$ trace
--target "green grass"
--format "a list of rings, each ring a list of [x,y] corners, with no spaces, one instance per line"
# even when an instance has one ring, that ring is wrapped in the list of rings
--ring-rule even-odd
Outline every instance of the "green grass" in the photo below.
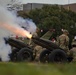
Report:
[[[33,63],[17,63],[7,62],[9,63],[5,62],[6,63],[1,62],[0,65],[0,75],[76,75],[76,63],[72,63],[62,64],[47,64]]]

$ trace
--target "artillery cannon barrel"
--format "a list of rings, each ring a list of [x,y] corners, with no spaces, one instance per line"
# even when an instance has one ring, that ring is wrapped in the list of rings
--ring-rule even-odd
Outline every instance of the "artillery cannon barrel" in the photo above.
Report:
[[[50,50],[59,49],[61,49],[59,46],[49,40],[44,39],[40,38],[35,37],[37,38],[33,37],[32,39],[34,43],[39,45]]]
[[[6,43],[7,43],[13,47],[20,49],[26,47],[28,47],[28,45],[24,43],[23,42],[16,39],[10,38],[6,39],[5,38]]]

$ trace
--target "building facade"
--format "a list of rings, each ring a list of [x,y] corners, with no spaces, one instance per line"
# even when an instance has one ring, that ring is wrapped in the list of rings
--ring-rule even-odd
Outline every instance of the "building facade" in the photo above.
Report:
[[[70,10],[74,12],[76,12],[76,3],[74,4],[63,5],[64,8]]]
[[[34,3],[30,3],[26,4],[23,4],[23,10],[28,11],[38,8],[39,8],[39,9],[43,7],[44,4]]]
[[[47,5],[46,4],[34,3],[30,3],[26,4],[23,4],[23,10],[27,12],[28,11],[38,8],[39,9],[43,7],[43,5]],[[74,12],[76,12],[76,4],[69,4],[67,5],[58,5],[60,6],[64,7],[62,8],[68,9]],[[52,4],[47,4],[50,5]]]

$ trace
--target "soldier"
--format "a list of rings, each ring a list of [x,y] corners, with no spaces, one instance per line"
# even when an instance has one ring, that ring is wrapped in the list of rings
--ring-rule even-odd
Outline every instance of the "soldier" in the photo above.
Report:
[[[76,35],[72,41],[72,46],[76,44]]]
[[[38,37],[38,34],[39,30],[40,29],[36,28],[36,32],[35,33],[34,32],[32,36],[34,37]],[[28,43],[29,45],[33,47],[34,46],[36,45],[34,43],[31,38]]]
[[[59,47],[65,50],[65,52],[68,52],[69,48],[68,49],[69,41],[69,37],[68,36],[69,32],[67,30],[63,30],[63,34],[59,36],[57,40],[57,45],[58,43]]]
[[[36,44],[31,40],[33,39],[30,39],[29,43],[29,47],[30,46],[34,49],[33,53],[36,53],[35,61],[39,61],[39,57],[42,50],[42,47]],[[31,36],[36,37],[40,37],[38,36],[39,28],[36,29],[36,30],[36,32]]]
[[[73,61],[76,62],[76,36],[75,36],[72,42],[72,49],[70,51],[70,56],[74,57],[73,58]]]

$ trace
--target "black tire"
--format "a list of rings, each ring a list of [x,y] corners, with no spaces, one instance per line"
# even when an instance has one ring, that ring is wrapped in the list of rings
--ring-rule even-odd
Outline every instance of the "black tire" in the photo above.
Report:
[[[17,54],[19,50],[17,49],[13,49],[11,55],[10,53],[10,57],[11,61],[17,61]]]
[[[33,53],[32,50],[28,49],[29,48],[24,48],[20,50],[17,55],[17,59],[18,61],[27,62],[32,61],[33,57]]]
[[[73,58],[74,57],[68,56],[67,58],[68,62],[72,62]]]
[[[48,63],[48,60],[50,52],[49,50],[43,50],[40,54],[40,58],[39,56],[40,62],[44,63]]]
[[[52,54],[49,54],[49,62],[51,62],[56,63],[54,62],[59,63],[67,62],[67,57],[66,53],[62,50],[58,49],[54,50],[50,53]]]

